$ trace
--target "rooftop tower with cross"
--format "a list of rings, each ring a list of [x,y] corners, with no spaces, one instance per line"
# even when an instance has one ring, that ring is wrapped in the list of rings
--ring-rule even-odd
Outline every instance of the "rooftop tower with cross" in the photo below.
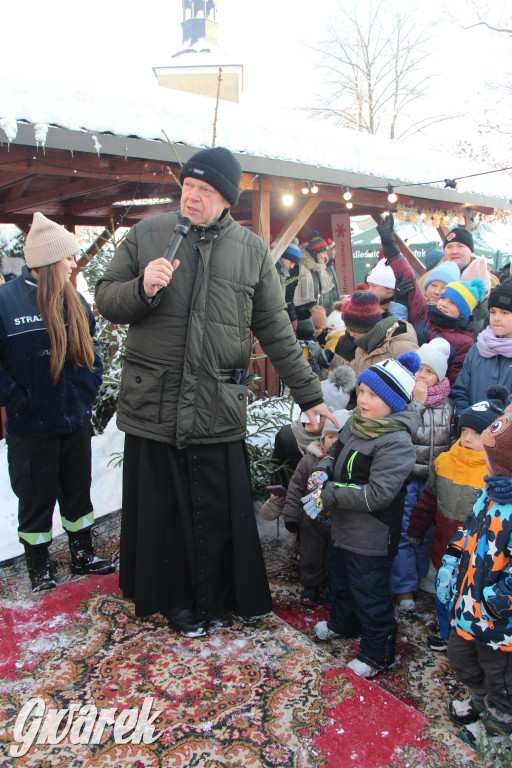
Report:
[[[159,86],[216,98],[219,91],[219,98],[239,103],[243,87],[243,65],[231,63],[228,57],[220,48],[217,41],[218,26],[217,17],[217,0],[182,0],[183,13],[182,28],[182,43],[180,49],[172,55],[170,65],[153,68]],[[221,80],[219,89],[219,69]]]

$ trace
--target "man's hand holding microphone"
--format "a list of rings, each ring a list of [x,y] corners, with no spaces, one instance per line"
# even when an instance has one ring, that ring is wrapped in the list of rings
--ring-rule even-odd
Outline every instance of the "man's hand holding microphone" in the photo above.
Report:
[[[168,285],[172,277],[173,273],[180,265],[180,261],[176,257],[177,252],[183,241],[190,231],[191,223],[188,218],[182,217],[175,227],[173,235],[164,256],[149,262],[144,271],[143,284],[143,289],[147,298],[153,298],[157,292]]]

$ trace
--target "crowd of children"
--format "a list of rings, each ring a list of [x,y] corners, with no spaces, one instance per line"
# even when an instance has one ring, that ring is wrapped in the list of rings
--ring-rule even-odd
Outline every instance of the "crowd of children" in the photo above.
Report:
[[[512,424],[506,410],[512,388],[512,278],[499,283],[490,275],[484,258],[474,258],[471,233],[458,227],[450,232],[426,275],[420,281],[395,244],[392,219],[389,215],[378,228],[382,243],[382,259],[342,306],[334,305],[330,330],[331,371],[352,370],[358,378],[354,399],[337,412],[340,432],[325,424],[306,448],[280,504],[286,528],[298,536],[301,603],[306,606],[327,605],[330,617],[314,626],[318,640],[361,637],[358,655],[347,664],[359,675],[371,679],[395,664],[396,610],[414,611],[416,594],[430,567],[436,570],[436,611],[440,630],[427,638],[431,650],[448,653],[454,672],[469,691],[467,700],[450,702],[447,713],[461,727],[460,736],[476,748],[486,736],[512,734],[512,548]]]

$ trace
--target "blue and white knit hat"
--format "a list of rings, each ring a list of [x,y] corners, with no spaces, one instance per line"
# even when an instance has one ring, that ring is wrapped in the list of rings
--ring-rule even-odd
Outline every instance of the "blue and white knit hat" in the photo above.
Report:
[[[366,369],[358,376],[357,384],[364,383],[390,407],[392,412],[403,410],[412,399],[412,393],[416,383],[415,374],[419,369],[421,365],[420,357],[413,351],[401,355],[396,359],[390,358],[379,362]]]
[[[423,286],[424,290],[425,291],[429,284],[434,281],[439,281],[446,284],[458,281],[460,280],[460,271],[458,265],[454,262],[447,262],[449,261],[440,263],[426,275]]]

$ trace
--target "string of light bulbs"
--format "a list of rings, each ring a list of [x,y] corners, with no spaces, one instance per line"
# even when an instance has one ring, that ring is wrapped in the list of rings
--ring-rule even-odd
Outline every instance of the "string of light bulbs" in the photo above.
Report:
[[[393,184],[389,183],[385,186],[363,187],[350,187],[346,184],[342,185],[343,193],[343,198],[347,204],[347,208],[353,207],[353,205],[348,205],[353,196],[352,191],[357,191],[358,189],[387,190],[388,194],[388,202],[393,203],[397,202],[398,198],[396,189],[418,186],[426,186],[436,184],[444,183],[445,187],[456,190],[458,181],[469,178],[512,170],[512,167],[506,167],[462,176],[428,181]],[[318,186],[315,182],[307,181],[303,183],[302,194],[306,195],[310,194],[317,194],[319,190]]]
[[[387,198],[389,203],[394,205],[398,200],[398,196],[395,190],[409,187],[422,186],[444,183],[445,188],[457,190],[457,182],[474,177],[512,170],[512,166],[503,168],[480,172],[452,178],[447,178],[429,181],[402,183],[395,184],[389,183],[385,186],[363,187],[350,187],[346,184],[342,185],[343,195],[347,209],[353,209],[353,204],[352,199],[353,193],[360,189],[376,191],[383,190],[387,190]],[[302,194],[306,196],[310,194],[318,194],[319,188],[316,182],[308,181],[304,181],[302,188]],[[283,203],[288,206],[292,205],[293,201],[293,196],[290,192],[283,195]]]

